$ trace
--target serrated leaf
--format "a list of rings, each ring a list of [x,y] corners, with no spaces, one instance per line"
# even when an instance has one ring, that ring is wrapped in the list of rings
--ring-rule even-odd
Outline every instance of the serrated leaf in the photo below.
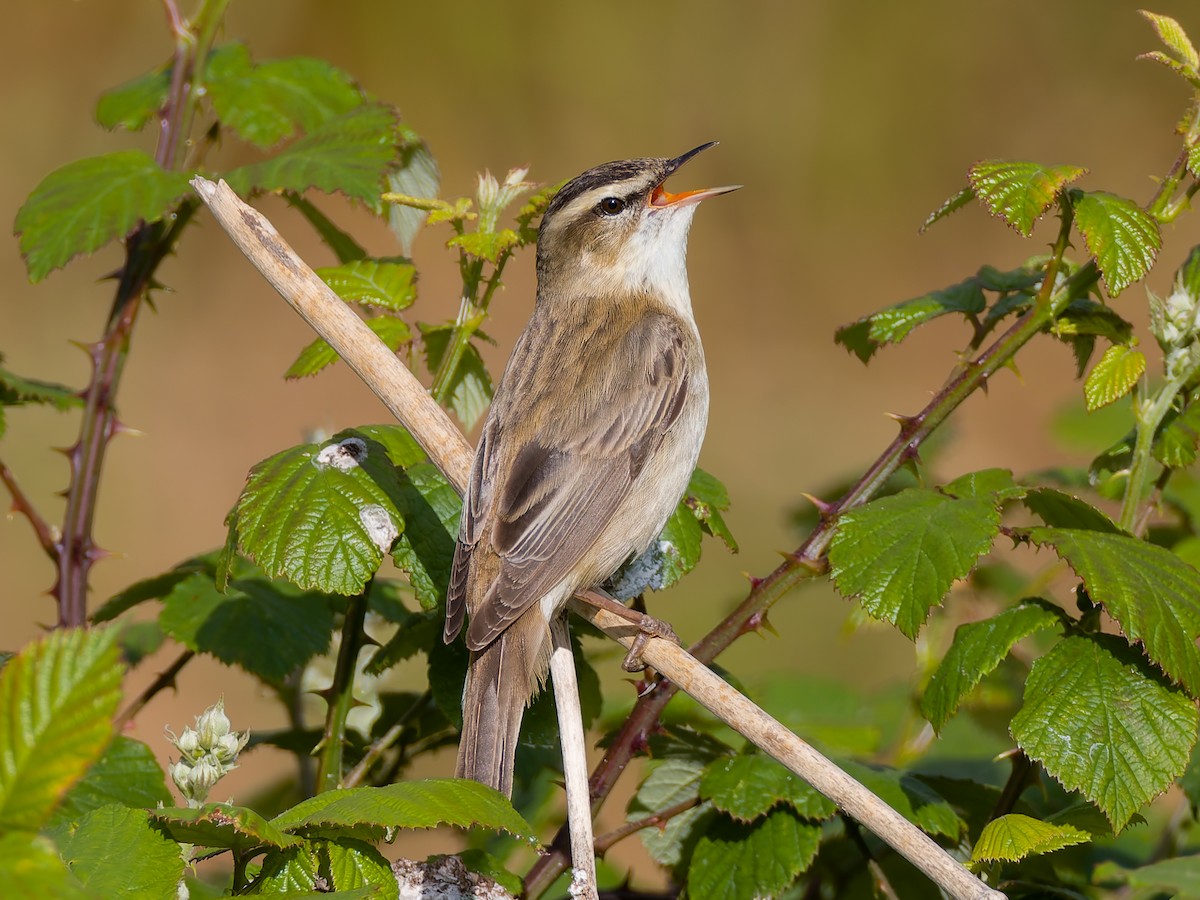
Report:
[[[1185,686],[1192,696],[1200,695],[1200,655],[1195,642],[1200,633],[1200,573],[1166,549],[1122,534],[1072,529],[1033,528],[1028,535],[1038,545],[1050,545],[1083,581],[1091,600],[1102,605],[1117,622],[1130,642],[1142,642],[1150,659],[1170,677]]]
[[[338,192],[361,202],[373,211],[380,212],[384,178],[394,158],[396,115],[392,108],[381,104],[363,104],[347,113],[328,120],[268,160],[235,169],[224,175],[224,179],[235,191],[244,196],[259,191],[290,191],[303,192],[313,188],[329,193]]]
[[[0,367],[0,406],[14,406],[28,404],[50,405],[61,411],[81,406],[83,401],[78,391],[60,384],[22,377]]]
[[[1068,789],[1077,790],[1101,809],[1118,832],[1141,806],[1166,789],[1184,770],[1200,724],[1194,702],[1151,669],[1139,655],[1113,635],[1069,636],[1034,664],[1026,682],[1023,706],[1010,723],[1013,737],[1028,756],[1037,761]]]
[[[415,280],[417,271],[411,262],[375,259],[360,259],[334,267],[317,268],[314,272],[344,301],[396,311],[403,310],[412,304],[416,297]]]
[[[1168,16],[1154,13],[1146,10],[1139,10],[1140,14],[1149,22],[1165,45],[1176,55],[1181,62],[1188,66],[1194,71],[1200,64],[1200,57],[1182,26],[1174,19]]]
[[[123,670],[120,664],[116,629],[63,629],[27,646],[0,671],[0,829],[37,830],[48,820],[65,793],[101,755],[113,736],[111,720],[119,701]]]
[[[836,805],[773,759],[759,754],[745,754],[716,760],[707,767],[700,784],[700,797],[712,802],[715,808],[742,822],[749,822],[762,816],[779,804],[786,803],[802,818],[819,820],[835,815]]]
[[[857,599],[872,617],[894,623],[907,637],[914,638],[933,607],[940,604],[954,582],[968,575],[982,555],[988,552],[999,529],[1000,517],[994,502],[982,499],[956,499],[928,490],[909,489],[858,508],[840,517],[829,551],[830,571],[838,591],[847,598]]]
[[[1161,236],[1156,221],[1132,201],[1107,192],[1076,192],[1071,193],[1076,225],[1084,237],[1088,251],[1095,259],[1110,295],[1116,297],[1128,286],[1144,277],[1153,264],[1161,245]]]
[[[461,510],[461,497],[432,464],[420,463],[408,467],[399,477],[398,507],[407,527],[392,549],[393,561],[408,577],[418,601],[425,610],[436,609],[446,594]]]
[[[336,891],[375,886],[380,891],[378,896],[387,900],[395,900],[399,894],[397,879],[387,859],[371,844],[351,839],[343,839],[335,841],[322,841],[317,844],[318,852],[324,859],[325,869],[329,874],[330,886]]]
[[[697,842],[689,864],[687,880],[689,895],[714,900],[738,900],[749,897],[771,897],[780,895],[813,861],[821,840],[821,826],[800,820],[791,810],[781,809],[752,824],[741,824],[721,816]]]
[[[1106,532],[1116,534],[1121,533],[1121,529],[1106,515],[1101,511],[1074,496],[1052,488],[1036,488],[1030,490],[1023,499],[1024,505],[1047,525],[1053,528],[1064,528]]]
[[[316,842],[305,841],[296,846],[268,851],[263,859],[261,869],[249,889],[249,893],[255,895],[267,895],[282,894],[290,898],[309,894],[316,897],[318,884],[321,880],[320,869],[321,861],[318,856]]]
[[[1088,410],[1092,411],[1112,403],[1127,395],[1145,372],[1146,358],[1140,351],[1124,345],[1113,345],[1108,348],[1089,374],[1084,385],[1085,402]]]
[[[113,596],[91,615],[91,619],[94,624],[110,621],[132,608],[145,602],[165,597],[180,583],[197,573],[206,571],[206,567],[197,560],[189,560],[167,572],[136,582]]]
[[[79,820],[86,814],[110,804],[119,804],[126,807],[150,808],[171,803],[171,795],[166,786],[164,773],[150,748],[144,743],[122,735],[117,735],[100,758],[68,792],[48,823],[49,829],[57,829]]]
[[[933,224],[965,206],[975,198],[976,194],[974,189],[969,186],[962,189],[947,199],[935,210],[929,214],[919,228],[919,233],[923,233]]]
[[[322,338],[318,338],[303,349],[284,375],[285,379],[295,379],[314,375],[341,359],[336,350]],[[391,351],[396,352],[403,346],[412,341],[412,334],[407,324],[402,319],[387,315],[382,315],[364,320],[366,324]]]
[[[1197,447],[1200,442],[1200,402],[1193,398],[1181,414],[1170,416],[1163,421],[1152,445],[1152,452],[1155,459],[1168,468],[1181,469],[1191,465],[1197,460]]]
[[[1034,225],[1054,203],[1064,188],[1088,172],[1085,168],[1068,165],[1046,166],[1031,162],[1019,161],[987,160],[976,163],[969,171],[969,180],[981,200],[994,215],[1002,219],[1016,231],[1026,237],[1030,236]]]
[[[627,820],[632,821],[639,820],[672,806],[699,799],[699,787],[706,764],[698,759],[680,756],[670,758],[654,766],[639,787],[627,810]],[[662,827],[642,829],[638,834],[649,855],[663,866],[677,866],[687,859],[691,848],[717,816],[710,805],[701,803],[666,821]]]
[[[486,411],[494,392],[491,378],[475,345],[468,343],[449,382],[449,405],[467,430],[471,429]],[[437,372],[453,331],[451,326],[434,326],[419,324],[423,339],[427,365],[431,372]]]
[[[7,895],[16,898],[45,898],[55,900],[96,900],[95,895],[85,890],[67,868],[53,842],[47,838],[28,831],[0,832],[0,880]]]
[[[873,792],[895,810],[928,834],[957,839],[966,826],[950,804],[932,788],[909,773],[884,766],[866,764],[851,760],[841,760],[838,764],[850,775]]]
[[[517,233],[508,228],[495,232],[473,232],[455,236],[446,243],[449,248],[459,248],[469,256],[486,260],[494,265],[499,261],[501,255],[519,245],[520,241]]]
[[[1200,896],[1200,856],[1190,855],[1164,860],[1123,873],[1125,880],[1133,887],[1168,892],[1171,896],[1179,899]]]
[[[1013,646],[1023,639],[1040,631],[1063,627],[1063,615],[1036,602],[1027,602],[982,621],[961,625],[957,628],[951,645],[929,682],[921,699],[921,711],[933,726],[939,733],[967,694],[1006,657]]]
[[[184,867],[179,845],[160,830],[152,826],[147,811],[113,804],[104,806],[86,814],[61,847],[62,858],[79,881],[99,897],[132,897],[167,900],[174,900]]]
[[[103,93],[98,100],[95,112],[97,122],[109,131],[122,127],[130,131],[139,131],[154,117],[165,104],[170,87],[171,65],[164,65]]]
[[[399,163],[395,170],[388,175],[388,191],[417,198],[436,198],[439,190],[440,174],[437,163],[425,142],[414,132],[401,125],[400,132],[402,140],[399,152]],[[390,204],[388,211],[389,226],[400,242],[403,253],[408,254],[427,214],[424,210],[401,204]]]
[[[835,340],[866,363],[882,345],[901,342],[916,327],[944,315],[956,313],[966,316],[977,315],[986,309],[986,299],[978,280],[973,277],[956,284],[886,308],[837,330]]]
[[[294,57],[253,64],[247,47],[238,43],[223,45],[211,55],[205,73],[207,93],[222,124],[248,142],[265,149],[294,134],[297,129],[311,131],[325,122],[362,104],[363,97],[350,76],[321,59]]]
[[[720,539],[731,552],[738,552],[738,545],[720,513],[729,509],[730,501],[726,488],[716,477],[697,467],[690,478],[682,502],[688,508],[708,533]]]
[[[407,429],[397,424],[358,425],[353,431],[383,446],[392,464],[398,468],[406,469],[413,465],[427,461],[427,454]]]
[[[536,841],[536,835],[526,821],[514,810],[506,797],[491,788],[469,780],[444,778],[402,782],[381,787],[361,787],[328,791],[304,801],[272,820],[272,826],[283,831],[326,836],[347,836],[357,831],[383,828],[431,828],[443,825],[505,831],[517,839],[532,842]]]
[[[1113,344],[1129,344],[1133,334],[1133,325],[1109,307],[1089,298],[1076,298],[1056,318],[1051,329],[1056,336],[1098,336],[1103,337]]]
[[[229,665],[236,665],[272,684],[279,685],[290,674],[329,648],[333,626],[333,614],[327,597],[321,594],[298,592],[286,585],[273,584],[265,579],[235,579],[228,584],[225,592],[218,590],[210,574],[194,574],[176,586],[165,598],[159,621],[164,631],[192,650],[209,654]]]
[[[1026,487],[1016,484],[1010,469],[993,468],[967,473],[942,486],[942,491],[952,497],[960,499],[984,499],[996,503],[1011,500],[1020,499],[1026,492]]]
[[[400,478],[382,446],[349,430],[340,433],[324,445],[304,444],[278,453],[252,468],[235,510],[240,550],[272,576],[284,577],[300,588],[350,595],[361,592],[406,524],[398,506],[401,488]]]
[[[160,824],[177,842],[195,844],[199,846],[234,850],[243,853],[253,849],[267,847],[282,849],[301,845],[303,839],[288,834],[252,810],[230,804],[209,803],[197,808],[163,808],[149,811],[151,820]]]
[[[1018,861],[1028,856],[1050,853],[1063,848],[1092,841],[1092,834],[1070,825],[1051,823],[1020,814],[1007,814],[990,821],[983,829],[972,851],[971,862]]]
[[[57,169],[42,180],[18,212],[14,228],[20,236],[20,250],[25,259],[30,280],[36,282],[77,255],[90,253],[115,239],[123,237],[142,221],[151,222],[161,219],[191,190],[187,173],[165,171],[147,154],[139,150],[128,150],[80,160]]]

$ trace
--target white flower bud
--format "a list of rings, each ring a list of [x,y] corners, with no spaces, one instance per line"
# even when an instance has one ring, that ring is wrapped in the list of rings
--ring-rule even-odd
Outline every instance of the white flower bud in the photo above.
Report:
[[[206,750],[210,750],[216,747],[220,739],[230,732],[230,722],[224,712],[222,699],[199,716],[196,721],[196,729],[200,746]]]
[[[196,731],[190,728],[185,728],[182,734],[173,742],[177,748],[185,757],[194,761],[200,746],[199,740],[199,736]]]
[[[227,772],[209,757],[204,757],[192,768],[188,780],[188,790],[181,789],[189,798],[203,801],[216,783]]]
[[[169,764],[168,772],[173,782],[180,791],[187,797],[189,789],[188,787],[189,778],[192,768],[191,766],[182,761]]]

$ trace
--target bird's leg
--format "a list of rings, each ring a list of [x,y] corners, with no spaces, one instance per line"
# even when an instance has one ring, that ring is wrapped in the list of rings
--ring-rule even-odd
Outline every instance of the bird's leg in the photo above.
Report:
[[[579,595],[586,602],[598,608],[607,610],[634,624],[638,629],[621,667],[628,672],[638,672],[646,667],[640,656],[649,638],[660,638],[679,645],[680,641],[670,624],[647,614],[630,609],[601,590],[595,588]]]

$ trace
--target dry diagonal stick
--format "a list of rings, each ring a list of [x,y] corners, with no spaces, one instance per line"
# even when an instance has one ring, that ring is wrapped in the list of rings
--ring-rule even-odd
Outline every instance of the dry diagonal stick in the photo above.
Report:
[[[196,177],[194,187],[239,248],[277,290],[345,360],[413,434],[449,481],[461,490],[469,471],[471,452],[463,437],[412,374],[280,238],[268,221],[238,199],[230,188]],[[649,640],[642,654],[646,662],[744,736],[837,803],[840,808],[894,848],[957,900],[1003,900],[1004,896],[978,880],[931,839],[868,790],[738,692],[677,645],[657,638]],[[571,608],[623,644],[631,644],[639,627],[576,597]]]

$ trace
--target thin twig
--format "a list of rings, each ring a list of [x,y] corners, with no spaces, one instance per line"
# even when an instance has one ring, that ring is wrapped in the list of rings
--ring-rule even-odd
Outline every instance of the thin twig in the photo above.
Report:
[[[662,827],[673,818],[699,805],[703,801],[697,796],[664,808],[641,819],[628,822],[621,826],[596,838],[595,849],[597,856],[603,857],[611,847],[620,841],[649,827]]]
[[[166,689],[175,687],[177,675],[195,655],[194,651],[186,650],[165,670],[132,701],[126,709],[116,716],[114,720],[114,730],[120,732],[157,694]]]
[[[367,596],[371,584],[369,580],[363,590],[347,600],[333,680],[329,688],[321,694],[327,703],[326,723],[320,745],[316,783],[318,793],[341,787],[343,779],[343,762],[347,717],[355,702],[353,691],[359,653],[364,645],[364,623],[368,605]]]
[[[399,738],[413,717],[425,709],[432,700],[432,692],[427,690],[391,725],[388,730],[369,746],[365,754],[347,775],[343,783],[346,788],[357,786],[364,780],[370,769]]]
[[[36,509],[28,497],[20,487],[13,472],[4,462],[0,460],[0,478],[13,498],[12,510],[25,516],[30,523],[41,546],[52,561],[58,561],[58,548],[52,528]]]
[[[192,185],[237,245],[282,296],[327,340],[405,425],[449,481],[461,491],[469,472],[472,455],[466,440],[408,370],[283,241],[267,220],[240,200],[228,186],[197,177]],[[652,637],[643,650],[645,661],[770,755],[802,777],[917,866],[953,897],[969,900],[1003,897],[983,884],[918,828],[727,684],[701,662],[671,642]],[[621,642],[631,644],[638,626],[576,598],[571,608]],[[987,365],[967,368],[967,377],[982,381],[993,370]],[[971,392],[960,389],[954,396],[956,405]]]

